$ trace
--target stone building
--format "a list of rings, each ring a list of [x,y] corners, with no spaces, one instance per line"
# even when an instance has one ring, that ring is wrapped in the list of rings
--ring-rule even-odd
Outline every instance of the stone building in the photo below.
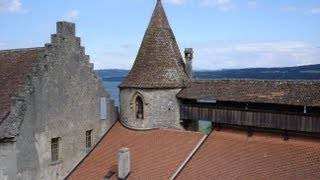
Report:
[[[78,38],[74,34],[74,25],[63,22],[58,23],[57,34],[52,36],[52,42],[43,48],[1,51],[0,59],[12,59],[4,62],[4,77],[13,77],[8,81],[0,80],[6,86],[0,89],[5,98],[1,97],[0,132],[0,155],[1,179],[62,179],[86,180],[91,179],[180,179],[320,179],[320,81],[295,81],[223,80],[204,80],[192,78],[192,67],[193,49],[189,48],[185,49],[185,61],[182,57],[160,0],[158,0],[132,69],[126,78],[120,85],[120,104],[121,112],[120,121],[114,123],[113,107],[109,97],[94,74]],[[199,121],[206,121],[213,125],[212,131],[206,134],[195,132]],[[95,145],[86,155],[86,152],[96,141]],[[102,138],[97,142],[102,133]]]
[[[181,129],[179,121],[179,103],[175,95],[186,85],[187,77],[184,66],[184,62],[181,55],[174,35],[168,21],[162,5],[159,0],[155,8],[147,29],[144,36],[137,56],[133,66],[127,77],[120,85],[120,108],[121,120],[124,125],[132,128],[141,129],[146,129],[163,127]]]
[[[120,86],[120,101],[121,115],[120,120],[105,135],[95,147],[65,178],[73,180],[92,179],[187,179],[320,179],[320,81],[285,81],[239,80],[210,80],[192,79],[192,65],[193,49],[185,49],[185,62],[182,58],[160,1],[158,0],[134,64],[129,74]],[[195,132],[199,121],[206,121],[213,125],[213,130],[206,134]]]
[[[143,39],[135,61],[131,70],[120,86],[120,96],[121,120],[122,124],[128,127],[136,129],[169,128],[180,129],[197,130],[197,125],[199,120],[209,121],[216,125],[220,126],[226,124],[238,126],[239,125],[255,128],[270,128],[288,131],[298,130],[302,132],[307,132],[312,133],[320,131],[319,126],[314,126],[319,119],[320,106],[319,102],[320,96],[319,90],[320,86],[320,81],[282,81],[260,80],[214,80],[192,79],[192,70],[193,48],[186,48],[184,52],[185,56],[185,61],[183,59],[160,0],[158,0]]]
[[[75,36],[75,24],[66,22],[57,22],[57,32],[51,36],[51,42],[42,47],[36,48],[5,50],[0,50],[0,179],[8,180],[23,179],[62,179],[96,143],[100,138],[114,123],[117,115],[112,100],[95,73],[83,46],[80,45],[80,38]]]

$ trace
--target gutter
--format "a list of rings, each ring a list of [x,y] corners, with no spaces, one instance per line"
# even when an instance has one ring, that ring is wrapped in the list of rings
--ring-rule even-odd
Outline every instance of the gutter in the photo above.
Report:
[[[204,143],[208,136],[207,134],[202,137],[202,138],[195,147],[189,155],[181,165],[178,169],[173,175],[170,179],[171,180],[177,179],[176,178],[183,169],[191,159],[194,155],[199,149],[203,143]]]

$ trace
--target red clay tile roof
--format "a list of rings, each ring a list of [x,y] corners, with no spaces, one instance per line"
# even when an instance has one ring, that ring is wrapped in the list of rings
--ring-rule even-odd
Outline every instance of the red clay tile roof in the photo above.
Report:
[[[27,48],[29,49],[24,49],[4,50],[0,51],[0,125],[8,115],[10,113],[11,97],[17,95],[18,86],[22,84],[25,80],[25,76],[30,70],[32,64],[38,60],[37,58],[40,52],[44,50],[43,48]]]
[[[192,80],[187,87],[180,91],[177,95],[178,98],[189,99],[207,99],[223,101],[247,102],[260,103],[269,103],[280,104],[297,105],[316,106],[320,106],[320,81],[283,81],[261,80]]]
[[[320,179],[320,139],[292,138],[287,141],[283,141],[283,137],[269,134],[255,134],[251,137],[247,137],[245,132],[224,129],[221,131],[213,131],[202,146],[192,158],[179,175],[177,179],[252,179]]]
[[[171,177],[178,169],[183,162],[196,146],[203,136],[201,133],[182,131],[164,129],[144,131],[136,131],[127,129],[117,122],[100,142],[82,162],[76,168],[67,179],[82,180],[80,179],[101,180],[111,170],[116,171],[112,178],[116,180],[117,174],[117,158],[118,150],[121,148],[126,147],[130,149],[131,166],[131,173],[128,179],[170,179]]]
[[[187,77],[185,73],[184,67],[184,63],[172,30],[170,26],[163,8],[161,1],[157,1],[157,3],[148,27],[146,31],[137,56],[133,66],[127,77],[125,79],[119,86],[123,88],[127,87],[146,88],[177,88],[184,87]]]

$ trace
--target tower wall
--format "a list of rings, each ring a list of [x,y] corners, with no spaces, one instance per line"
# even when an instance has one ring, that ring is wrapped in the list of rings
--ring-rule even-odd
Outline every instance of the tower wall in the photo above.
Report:
[[[120,103],[121,121],[125,126],[136,129],[141,129],[164,128],[183,129],[179,122],[180,122],[179,106],[179,102],[175,95],[182,89],[144,89],[128,88],[120,89]],[[137,95],[142,96],[144,105],[143,106],[143,112],[144,114],[143,119],[136,118],[135,103],[135,98]]]

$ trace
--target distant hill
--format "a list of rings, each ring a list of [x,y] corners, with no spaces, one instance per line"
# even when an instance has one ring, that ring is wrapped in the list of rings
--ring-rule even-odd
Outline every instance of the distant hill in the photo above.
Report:
[[[231,69],[212,71],[195,71],[194,73],[194,77],[207,79],[208,78],[214,78],[219,79],[223,78],[242,79],[272,79],[295,80],[300,79],[309,80],[313,80],[320,79],[320,64],[315,65],[301,66],[294,67],[272,68],[259,68],[237,69]]]
[[[285,80],[320,80],[320,64],[316,64],[314,65],[310,65],[293,67],[271,68],[258,68],[236,69],[214,70],[194,71],[193,74],[194,78],[205,79],[264,79],[269,79],[276,80],[274,79]],[[129,71],[120,69],[107,69],[103,70],[97,70],[98,75],[102,78],[103,81],[122,81]]]
[[[97,73],[100,78],[102,78],[103,81],[121,81],[125,78],[129,71],[130,70],[116,69],[104,69],[102,70],[96,70]]]

